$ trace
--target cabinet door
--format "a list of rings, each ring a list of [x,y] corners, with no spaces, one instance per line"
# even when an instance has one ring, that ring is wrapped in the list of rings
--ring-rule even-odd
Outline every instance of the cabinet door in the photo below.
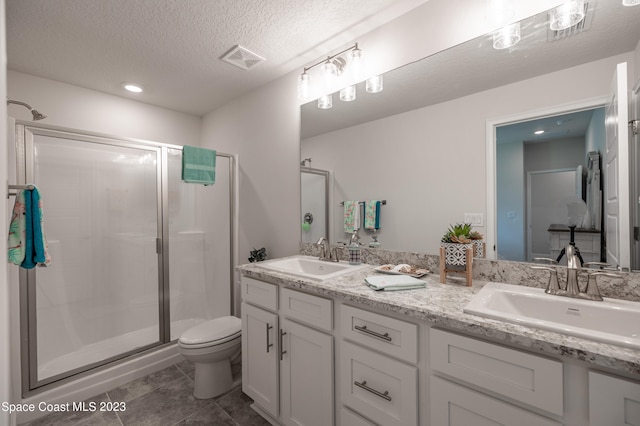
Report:
[[[507,425],[530,426],[561,426],[561,424],[523,409],[511,405],[465,387],[457,385],[437,377],[430,377],[430,395],[431,404],[430,411],[431,426],[492,426]]]
[[[256,404],[275,417],[279,415],[278,382],[278,345],[277,341],[278,321],[277,315],[245,303],[242,303],[242,364],[243,368],[242,375],[243,390]]]
[[[589,372],[589,417],[591,426],[630,425],[640,425],[640,383],[630,381],[613,377],[603,374],[593,372]]]
[[[333,359],[333,337],[286,319],[282,319],[280,333],[281,357],[281,387],[282,413],[281,420],[287,425],[325,426],[334,424]]]

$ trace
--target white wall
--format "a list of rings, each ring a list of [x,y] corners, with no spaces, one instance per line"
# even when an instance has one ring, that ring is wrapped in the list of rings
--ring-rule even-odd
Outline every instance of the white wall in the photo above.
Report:
[[[585,136],[585,165],[588,166],[588,153],[592,151],[598,151],[602,157],[604,153],[605,143],[605,117],[604,108],[599,108],[594,111]]]
[[[496,191],[498,195],[496,200],[497,244],[499,249],[498,254],[499,259],[519,261],[525,258],[525,246],[526,242],[525,235],[525,205],[524,192],[525,182],[523,170],[524,148],[522,141],[514,141],[509,143],[500,144],[496,150]]]
[[[254,248],[266,247],[269,259],[298,253],[301,229],[300,218],[300,158],[299,154],[300,114],[296,98],[296,76],[288,76],[241,97],[204,117],[201,146],[238,154],[240,170],[239,185],[239,263],[247,263],[250,251]]]
[[[381,218],[381,246],[436,254],[440,238],[450,223],[462,221],[464,212],[487,212],[486,200],[485,127],[488,120],[565,104],[574,101],[606,96],[616,63],[633,60],[633,52],[613,57],[443,103],[308,139],[302,142],[301,158],[312,157],[316,167],[333,170],[336,184],[335,199],[371,199],[384,198],[389,201],[383,208]],[[333,241],[345,238],[340,233]],[[463,116],[465,125],[459,126]]]
[[[122,137],[147,140],[182,145],[198,145],[200,140],[201,119],[198,117],[87,89],[10,70],[7,76],[7,97],[27,103],[48,117],[39,123]],[[8,115],[21,119],[30,121],[32,117],[28,110],[20,106],[10,105]]]

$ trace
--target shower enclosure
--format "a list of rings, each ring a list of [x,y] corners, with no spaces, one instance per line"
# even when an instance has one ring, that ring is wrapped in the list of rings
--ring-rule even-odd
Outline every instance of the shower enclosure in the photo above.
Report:
[[[20,269],[20,309],[23,394],[27,394],[78,374],[163,345],[177,339],[184,330],[203,321],[232,313],[234,156],[218,153],[215,185],[208,187],[181,182],[181,146],[111,138],[18,122],[16,130],[17,183],[34,183],[38,188],[43,199],[44,227],[52,262],[48,268]]]
[[[329,209],[331,194],[331,184],[332,186],[331,172],[324,170],[307,167],[304,166],[300,168],[301,174],[301,208],[302,216],[301,220],[302,226],[302,243],[315,243],[320,237],[324,237],[333,242],[330,232],[330,220]]]

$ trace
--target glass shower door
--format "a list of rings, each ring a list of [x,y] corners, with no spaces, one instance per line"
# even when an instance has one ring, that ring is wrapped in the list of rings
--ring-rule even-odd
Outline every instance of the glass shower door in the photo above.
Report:
[[[49,267],[32,269],[28,275],[29,307],[36,320],[29,322],[30,345],[38,349],[29,351],[31,369],[29,381],[33,388],[161,343],[159,291],[162,287],[158,252],[159,220],[159,148],[125,143],[40,130],[31,132],[26,130],[26,181],[38,185],[43,202],[44,226],[52,262]]]

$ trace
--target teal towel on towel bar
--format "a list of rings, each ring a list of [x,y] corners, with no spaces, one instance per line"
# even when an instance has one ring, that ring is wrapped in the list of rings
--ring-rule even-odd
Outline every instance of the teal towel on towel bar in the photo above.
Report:
[[[182,153],[182,180],[189,183],[197,183],[207,185],[211,185],[215,183],[216,155],[216,151],[197,147],[188,146],[184,146]]]
[[[48,266],[51,262],[46,240],[43,230],[43,219],[42,204],[38,188],[34,187],[34,190],[23,190],[16,198],[16,205],[14,208],[14,214],[10,228],[9,242],[10,240],[9,259],[11,263],[17,264],[26,269],[31,269],[35,266]]]

